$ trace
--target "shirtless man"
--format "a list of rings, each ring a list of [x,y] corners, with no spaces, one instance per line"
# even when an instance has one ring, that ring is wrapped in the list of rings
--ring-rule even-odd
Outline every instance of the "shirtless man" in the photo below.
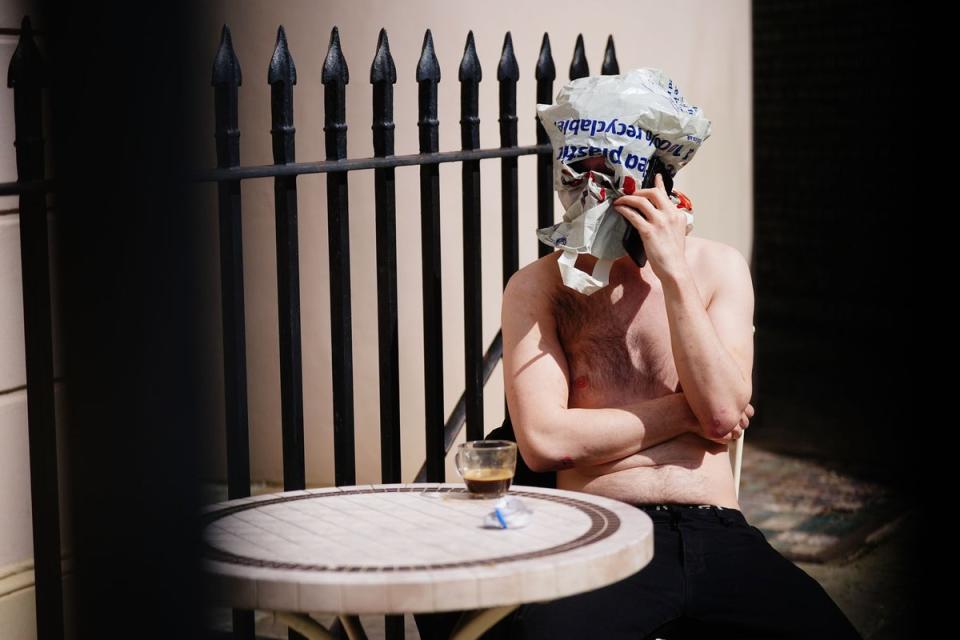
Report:
[[[607,496],[633,504],[667,502],[713,504],[739,510],[727,446],[746,429],[755,411],[750,404],[753,350],[753,290],[749,267],[740,252],[722,243],[683,235],[687,218],[674,207],[661,188],[639,191],[616,202],[657,212],[659,228],[627,210],[639,224],[649,260],[640,270],[627,255],[613,262],[608,286],[588,296],[562,285],[555,252],[519,270],[510,280],[503,295],[502,320],[506,396],[521,456],[533,471],[557,470],[557,487]],[[591,273],[597,258],[581,253],[577,268]],[[645,192],[667,212],[662,213],[643,197]],[[645,237],[657,229],[659,244]]]
[[[654,522],[654,557],[644,569],[608,587],[547,602],[524,604],[495,626],[484,638],[562,639],[593,637],[609,640],[665,637],[756,638],[862,638],[819,583],[771,547],[761,530],[748,524],[737,501],[727,445],[741,435],[753,414],[751,395],[754,296],[749,267],[743,256],[727,244],[686,236],[686,216],[669,200],[658,175],[657,186],[615,200],[615,209],[639,230],[648,262],[639,270],[628,255],[613,263],[608,285],[588,297],[562,284],[556,251],[514,273],[504,292],[502,310],[503,360],[507,403],[521,457],[533,471],[557,471],[557,488],[608,496],[643,508]],[[579,255],[576,266],[590,274],[597,258]]]

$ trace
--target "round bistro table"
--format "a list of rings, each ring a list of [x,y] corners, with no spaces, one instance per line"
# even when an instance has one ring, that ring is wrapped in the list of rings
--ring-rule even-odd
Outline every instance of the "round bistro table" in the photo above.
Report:
[[[472,497],[462,483],[407,483],[346,486],[279,493],[227,501],[206,507],[203,512],[203,560],[211,604],[273,612],[279,621],[311,638],[333,638],[332,634],[308,613],[337,614],[351,639],[366,638],[358,619],[359,614],[400,614],[465,610],[450,638],[475,639],[523,603],[547,601],[600,588],[625,578],[646,566],[653,556],[653,523],[643,511],[620,501],[580,492],[513,484],[508,494],[519,497],[534,512],[525,528],[486,529],[482,522],[497,500]]]

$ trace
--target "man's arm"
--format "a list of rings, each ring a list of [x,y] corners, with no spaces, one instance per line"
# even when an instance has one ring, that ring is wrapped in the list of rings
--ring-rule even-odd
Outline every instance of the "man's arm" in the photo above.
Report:
[[[545,471],[600,465],[627,457],[685,433],[700,431],[699,423],[683,393],[675,393],[615,408],[586,409],[582,408],[565,409],[545,431],[551,446],[546,447]]]
[[[706,308],[692,276],[692,271],[686,263],[661,278],[670,329],[672,348],[678,375],[690,406],[702,424],[708,425],[715,435],[722,437],[736,426],[752,395],[753,324],[754,296],[749,266],[740,252],[732,247],[721,245],[721,250],[708,259],[712,262],[708,271],[717,275],[715,291]]]
[[[527,271],[521,270],[512,276],[504,292],[501,317],[505,394],[520,453],[529,468],[539,472],[589,465],[597,465],[623,458],[689,431],[699,431],[699,423],[683,393],[675,393],[621,407],[596,409],[568,408],[569,374],[566,356],[557,336],[553,312],[540,282]]]

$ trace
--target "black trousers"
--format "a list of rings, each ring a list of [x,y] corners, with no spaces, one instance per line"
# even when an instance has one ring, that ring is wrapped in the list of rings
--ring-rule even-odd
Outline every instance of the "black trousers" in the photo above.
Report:
[[[595,637],[610,640],[627,640],[697,638],[761,639],[786,638],[827,640],[863,638],[818,582],[771,546],[760,529],[750,525],[740,511],[710,505],[640,505],[654,522],[654,555],[648,566],[618,582],[596,590],[546,602],[524,604],[484,634],[483,639],[554,640]],[[437,614],[455,622],[455,614]],[[439,616],[429,622],[441,622]]]

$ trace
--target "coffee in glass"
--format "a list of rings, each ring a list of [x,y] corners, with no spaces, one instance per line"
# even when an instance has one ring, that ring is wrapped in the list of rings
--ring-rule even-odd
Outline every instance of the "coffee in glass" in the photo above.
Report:
[[[516,465],[517,447],[516,443],[508,440],[480,440],[464,442],[460,444],[455,455],[456,468],[470,494],[477,497],[488,498],[500,497],[507,493],[515,473]]]

